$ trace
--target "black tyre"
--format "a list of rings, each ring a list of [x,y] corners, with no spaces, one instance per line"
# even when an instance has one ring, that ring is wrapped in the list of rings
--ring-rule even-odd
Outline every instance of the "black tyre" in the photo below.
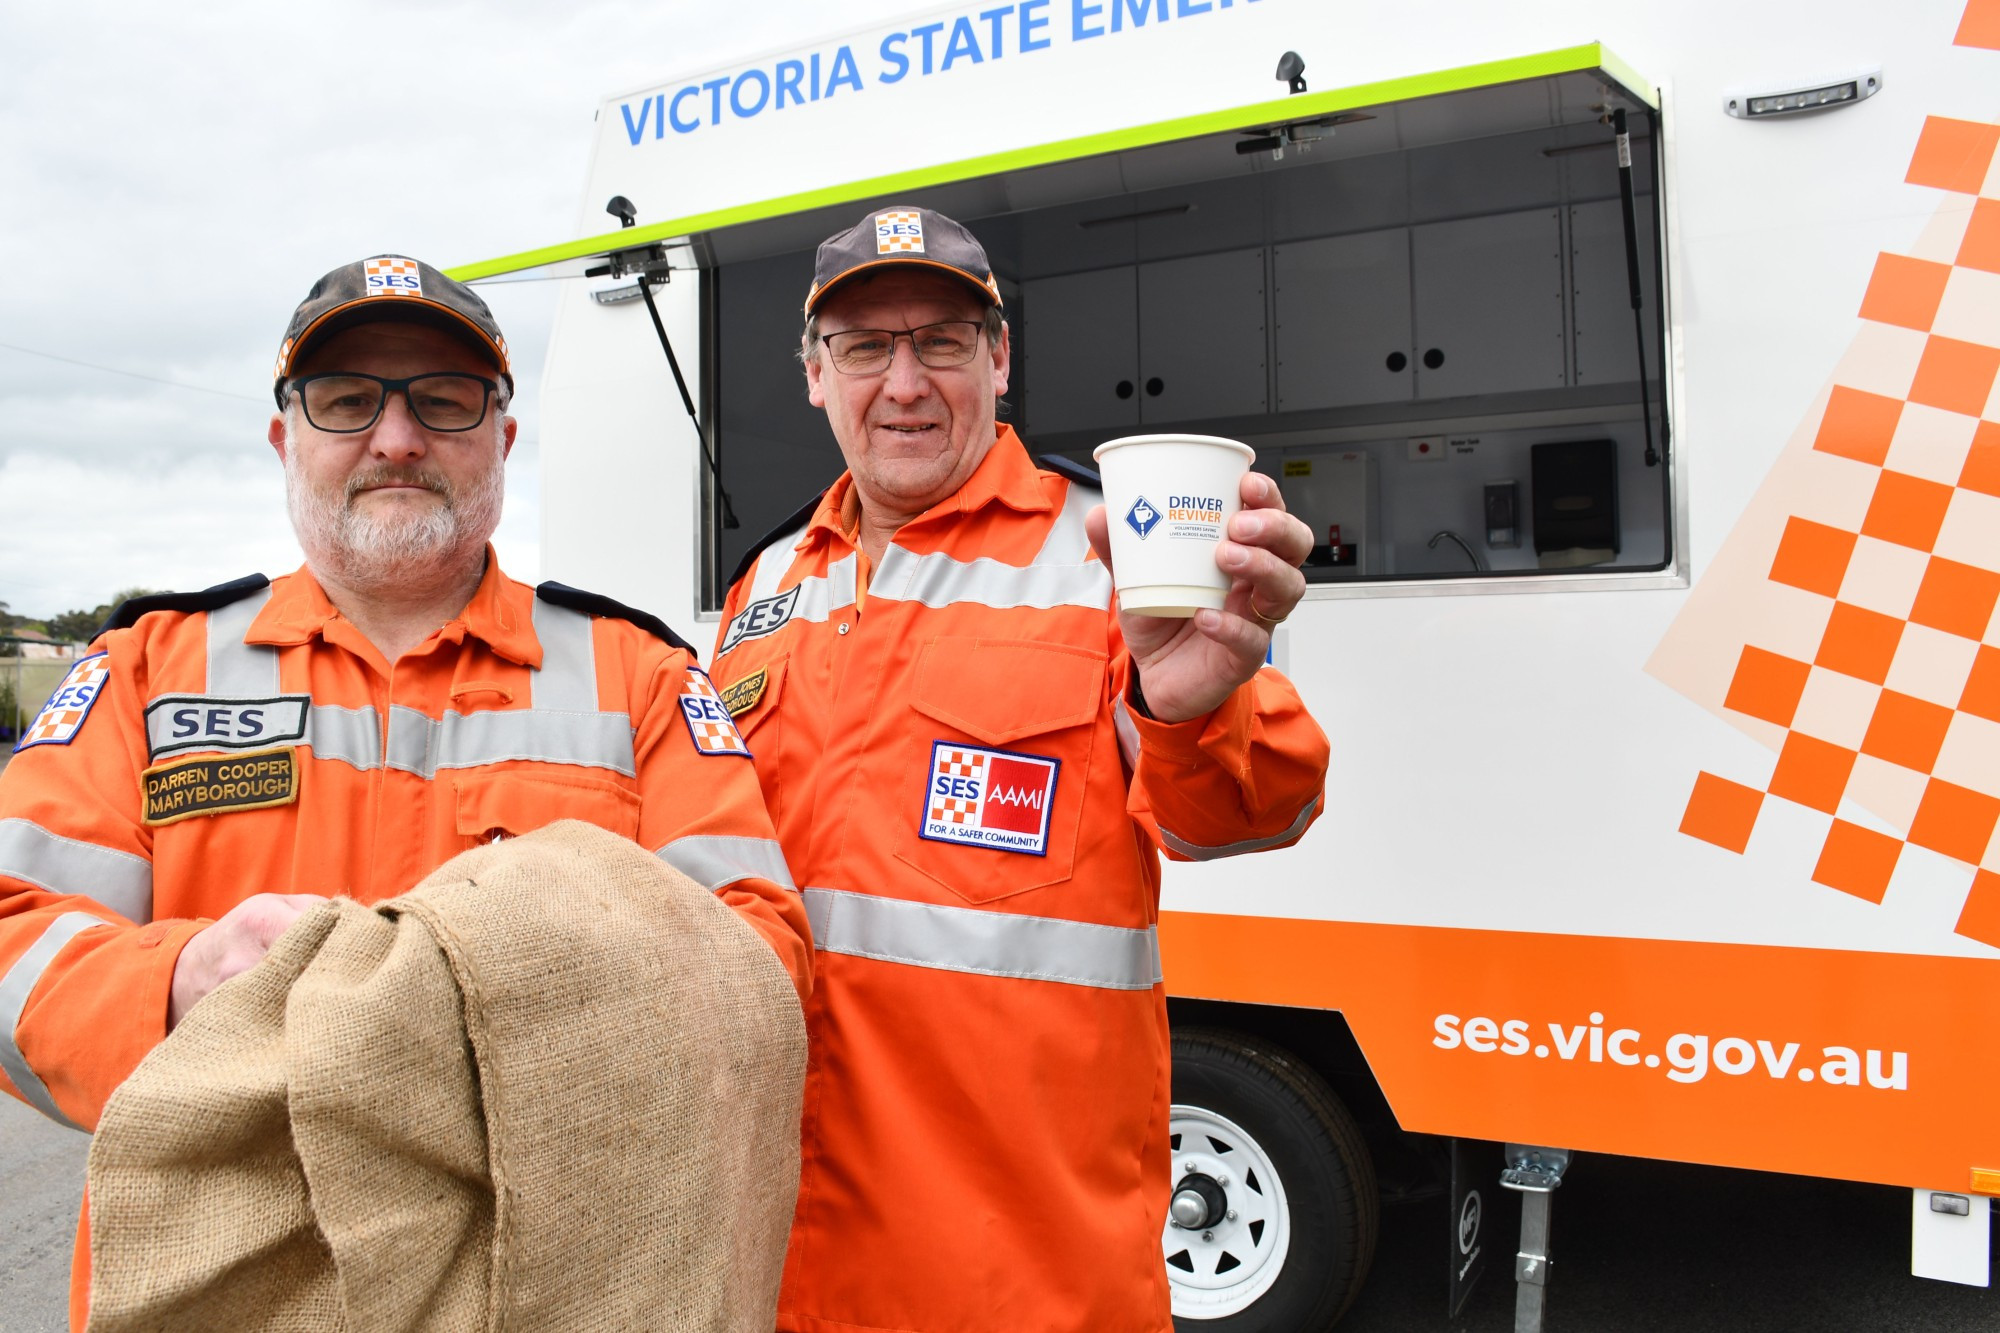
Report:
[[[1320,1076],[1275,1044],[1224,1029],[1194,1028],[1173,1033],[1172,1109],[1174,1201],[1162,1236],[1177,1333],[1319,1333],[1336,1325],[1358,1291],[1374,1255],[1380,1206],[1372,1162],[1353,1118]]]

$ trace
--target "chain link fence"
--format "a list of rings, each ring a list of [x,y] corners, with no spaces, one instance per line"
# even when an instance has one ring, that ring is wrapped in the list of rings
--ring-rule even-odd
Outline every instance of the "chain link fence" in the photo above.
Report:
[[[0,764],[4,764],[8,752],[74,664],[74,659],[0,657]]]

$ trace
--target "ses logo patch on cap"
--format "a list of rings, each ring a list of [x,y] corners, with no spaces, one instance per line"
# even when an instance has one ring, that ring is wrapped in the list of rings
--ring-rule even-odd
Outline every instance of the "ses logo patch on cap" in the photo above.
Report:
[[[727,755],[750,758],[750,751],[735,726],[727,706],[705,673],[697,668],[689,667],[678,701],[696,751],[704,756]]]
[[[878,254],[907,253],[924,253],[925,249],[921,213],[916,210],[884,212],[876,216],[875,223]]]
[[[34,746],[48,744],[69,744],[80,729],[101,693],[109,674],[108,655],[101,652],[78,660],[25,731],[14,748],[16,753]]]
[[[919,831],[924,838],[1025,854],[1046,855],[1051,811],[1060,762],[1052,758],[978,748],[947,741],[935,741]]]
[[[411,259],[395,256],[381,256],[364,261],[364,275],[367,296],[423,296],[422,284],[418,263]]]

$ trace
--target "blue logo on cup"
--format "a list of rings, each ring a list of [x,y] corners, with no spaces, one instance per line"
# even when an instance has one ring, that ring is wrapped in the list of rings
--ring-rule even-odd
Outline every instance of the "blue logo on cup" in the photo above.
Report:
[[[1145,539],[1161,520],[1160,512],[1142,496],[1137,498],[1125,515],[1124,520],[1141,539]]]

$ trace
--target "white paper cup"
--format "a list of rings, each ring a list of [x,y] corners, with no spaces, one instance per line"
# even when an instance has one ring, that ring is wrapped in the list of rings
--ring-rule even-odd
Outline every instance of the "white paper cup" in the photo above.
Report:
[[[1255,456],[1252,448],[1234,440],[1198,435],[1160,434],[1125,437],[1104,442],[1093,453],[1102,477],[1119,607],[1124,611],[1163,617],[1189,617],[1202,608],[1220,609],[1232,580],[1216,565],[1216,552],[1229,520],[1240,509],[1240,483]]]

